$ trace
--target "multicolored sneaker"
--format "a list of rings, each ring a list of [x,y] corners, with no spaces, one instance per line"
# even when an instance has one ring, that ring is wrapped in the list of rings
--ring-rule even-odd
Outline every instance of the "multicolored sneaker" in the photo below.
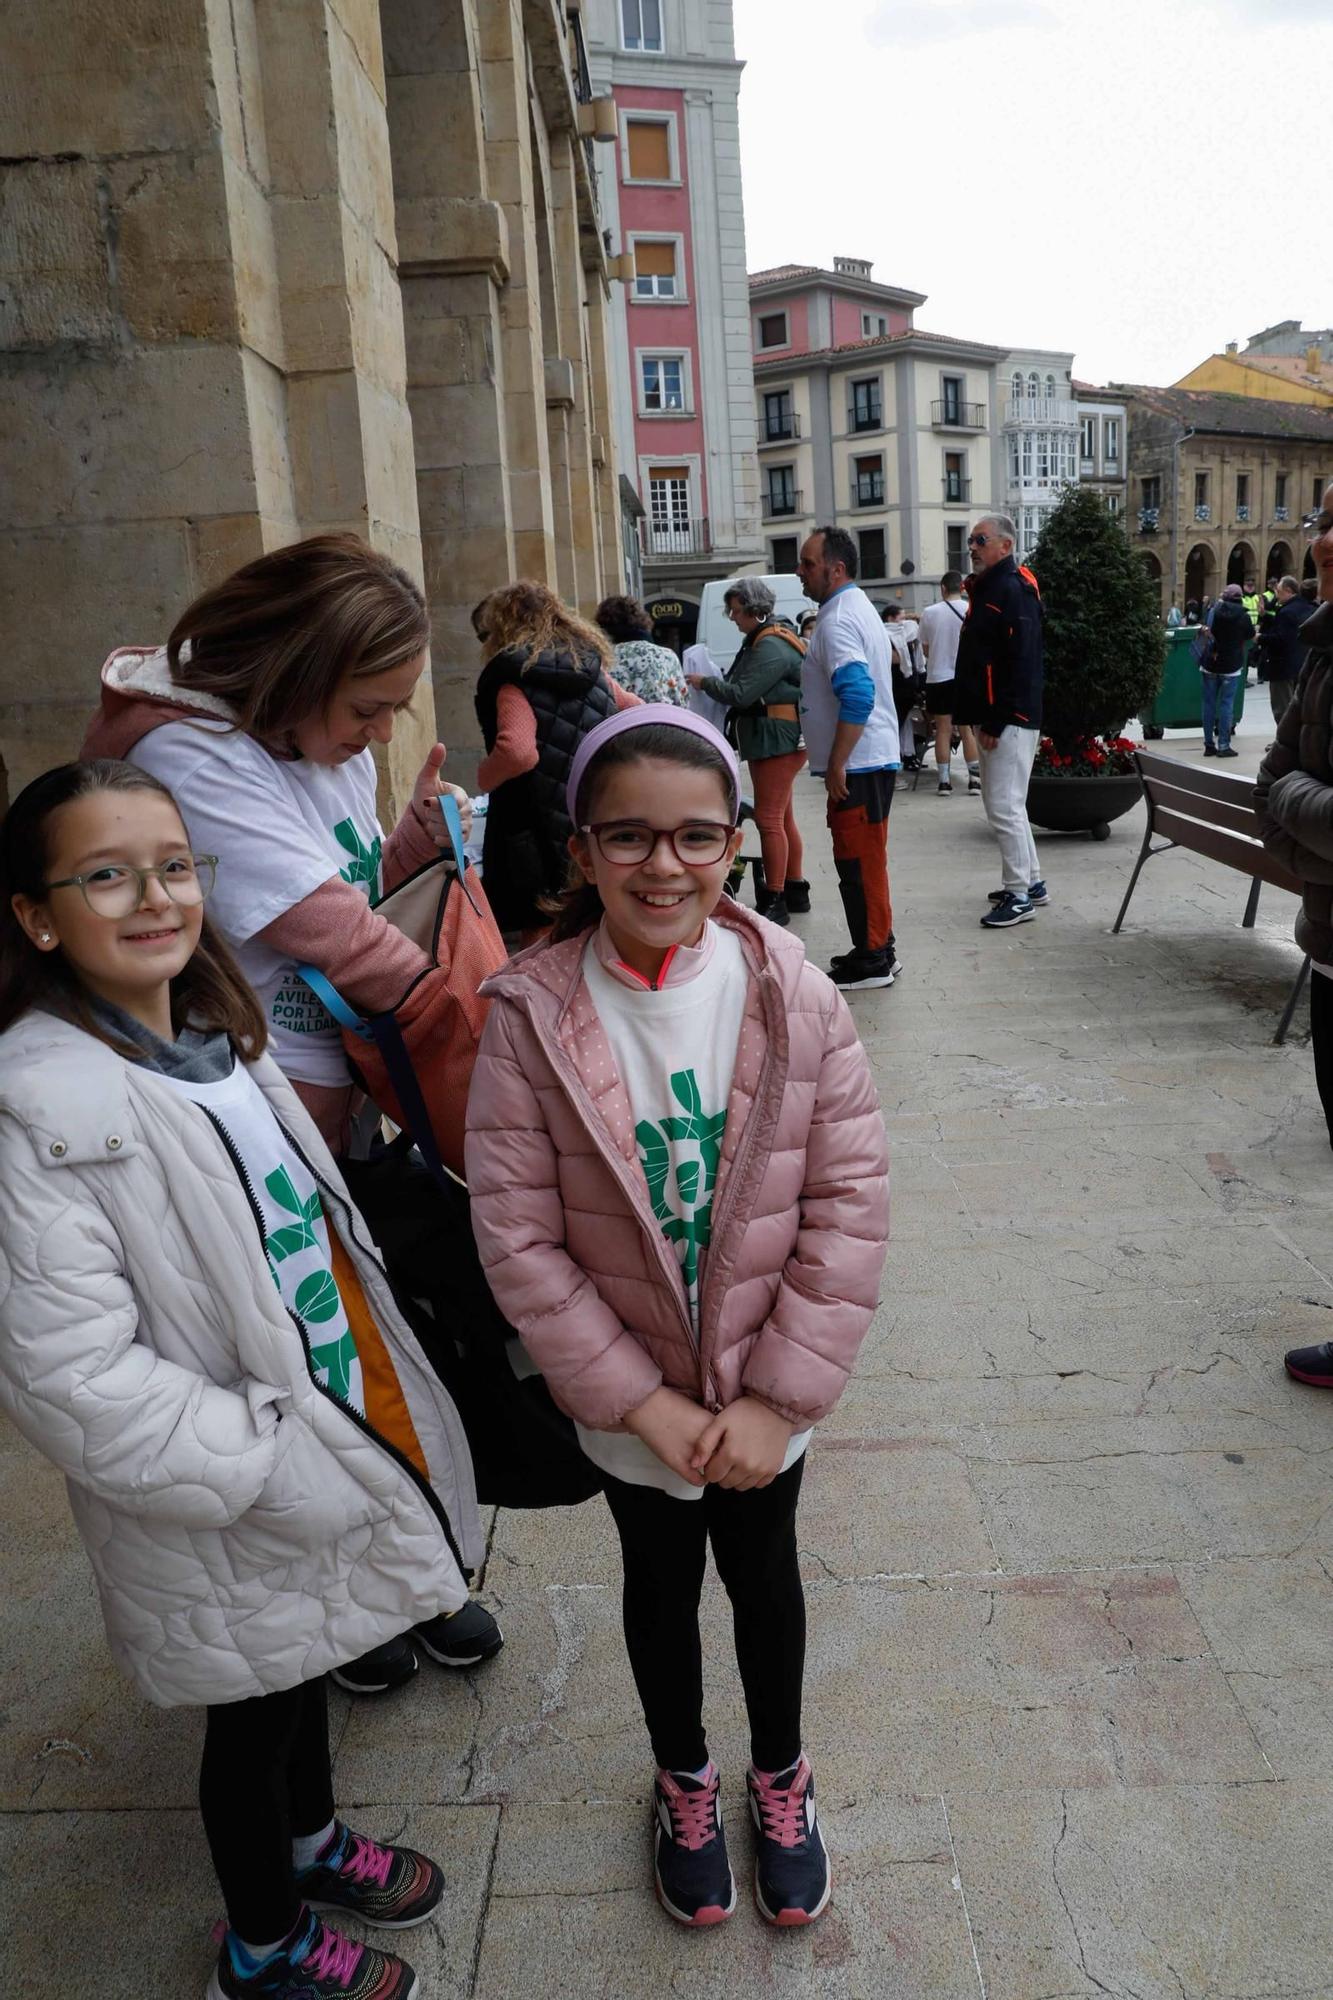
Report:
[[[720,1782],[716,1766],[710,1766],[706,1780],[659,1769],[654,1782],[654,1872],[657,1897],[666,1913],[682,1924],[699,1927],[719,1924],[735,1913],[737,1892],[726,1849],[720,1805]]]
[[[408,1929],[426,1920],[442,1899],[445,1878],[436,1863],[410,1848],[380,1845],[338,1821],[324,1850],[311,1867],[297,1872],[294,1883],[304,1902],[312,1909],[341,1911],[374,1928]]]
[[[754,1883],[758,1911],[770,1923],[782,1927],[810,1924],[824,1912],[831,1894],[831,1873],[827,1854],[817,1822],[813,1778],[809,1761],[803,1754],[794,1767],[765,1781],[752,1768],[747,1774],[747,1790],[758,1839]]]
[[[324,1925],[313,1912],[306,1911],[292,1936],[276,1954],[256,1965],[230,1935],[224,1939],[205,2000],[417,2000],[419,1983],[411,1967],[401,1960],[351,1940]]]

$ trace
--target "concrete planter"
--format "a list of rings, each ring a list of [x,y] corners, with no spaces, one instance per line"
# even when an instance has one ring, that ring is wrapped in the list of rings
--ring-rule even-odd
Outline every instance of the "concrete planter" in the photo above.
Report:
[[[1030,820],[1045,829],[1068,832],[1087,832],[1096,841],[1109,838],[1109,823],[1132,809],[1140,796],[1141,786],[1137,771],[1132,773],[1097,776],[1034,774],[1030,779],[1027,807]]]

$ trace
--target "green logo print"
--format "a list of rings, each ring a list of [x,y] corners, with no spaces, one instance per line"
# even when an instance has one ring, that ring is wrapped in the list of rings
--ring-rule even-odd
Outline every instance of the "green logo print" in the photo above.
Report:
[[[369,847],[365,845],[353,821],[347,818],[335,825],[333,831],[336,841],[351,857],[348,865],[340,870],[341,879],[353,885],[366,884],[374,895],[379,886],[382,850],[382,841],[377,835]]]
[[[712,1207],[727,1112],[710,1115],[704,1111],[695,1072],[691,1068],[671,1075],[671,1089],[685,1115],[665,1117],[658,1125],[645,1119],[635,1127],[652,1209],[668,1241],[683,1245],[682,1272],[688,1294],[693,1296],[698,1284],[699,1253],[710,1241]],[[699,1149],[697,1155],[677,1161],[674,1170],[669,1146],[692,1143]]]
[[[285,1167],[279,1167],[264,1180],[266,1189],[277,1205],[298,1219],[268,1233],[270,1267],[281,1291],[276,1265],[301,1251],[320,1248],[314,1225],[320,1214],[320,1198],[317,1190],[303,1203]],[[296,1312],[308,1325],[318,1325],[340,1316],[341,1300],[331,1271],[323,1265],[300,1280],[293,1299]],[[358,1356],[350,1330],[345,1329],[339,1337],[322,1345],[311,1344],[311,1358],[317,1370],[326,1374],[329,1386],[344,1399],[350,1396],[352,1366]]]
[[[313,1192],[306,1202],[301,1201],[286,1169],[281,1166],[266,1178],[265,1187],[278,1206],[297,1217],[298,1221],[268,1233],[269,1256],[277,1263],[300,1251],[319,1247],[313,1225],[318,1216],[320,1207],[318,1191]]]

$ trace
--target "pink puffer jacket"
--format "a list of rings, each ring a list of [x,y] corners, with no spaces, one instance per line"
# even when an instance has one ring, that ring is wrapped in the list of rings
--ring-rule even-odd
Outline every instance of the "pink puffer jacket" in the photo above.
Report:
[[[580,968],[587,938],[534,946],[485,983],[493,1004],[482,1039],[469,1100],[466,1159],[476,1237],[495,1297],[565,1410],[588,1428],[613,1430],[663,1382],[715,1410],[751,1394],[803,1429],[826,1415],[840,1397],[875,1308],[888,1233],[888,1148],[874,1085],[847,1006],[828,978],[805,960],[801,943],[723,899],[715,918],[739,932],[752,974],[746,1018],[761,1032],[741,1037],[702,1281],[700,1338],[696,1348],[679,1263],[654,1216],[636,1150],[633,1114]]]

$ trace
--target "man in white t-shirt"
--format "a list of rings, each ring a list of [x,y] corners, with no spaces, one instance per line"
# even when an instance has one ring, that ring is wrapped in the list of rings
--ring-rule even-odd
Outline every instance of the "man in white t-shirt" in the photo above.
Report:
[[[900,756],[898,724],[893,694],[891,644],[876,607],[855,582],[858,566],[857,544],[844,529],[818,528],[802,546],[798,568],[806,594],[820,606],[802,670],[802,721],[811,772],[825,779],[827,811],[843,906],[854,949],[833,959],[830,976],[845,990],[891,986],[900,968],[893,932],[887,854],[888,818]]]
[[[920,622],[920,646],[927,665],[926,711],[935,726],[935,751],[939,792],[951,793],[952,720],[955,666],[961,630],[968,614],[961,572],[949,570],[941,578],[941,599],[924,610]],[[968,770],[970,795],[980,795],[978,746],[972,726],[963,723],[960,733]]]

